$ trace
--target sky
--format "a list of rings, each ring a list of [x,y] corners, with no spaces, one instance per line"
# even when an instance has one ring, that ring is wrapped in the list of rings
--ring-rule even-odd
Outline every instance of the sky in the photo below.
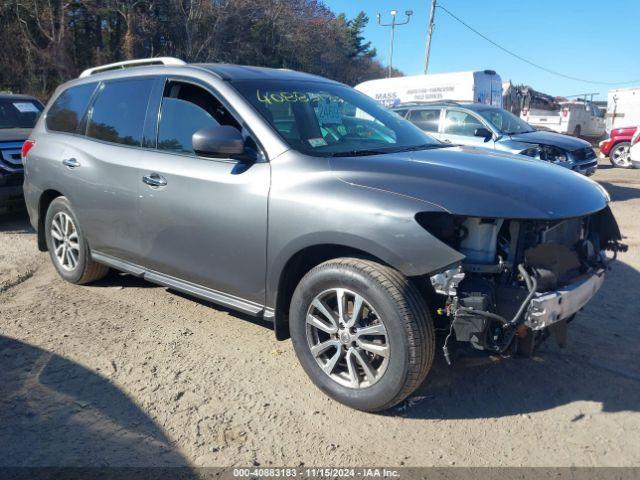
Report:
[[[603,85],[586,83],[559,77],[535,68],[503,52],[463,26],[440,9],[436,9],[435,27],[432,41],[429,73],[493,69],[505,80],[527,84],[540,92],[562,96],[586,93],[600,93],[593,100],[606,100],[608,89],[640,86],[640,0],[437,0],[445,7],[468,24],[495,42],[532,62],[567,75],[593,81],[610,82],[635,81],[630,84]],[[381,12],[383,24],[390,22],[389,10],[398,9],[398,21],[404,20],[404,10],[414,10],[409,24],[396,28],[393,65],[407,75],[423,73],[426,34],[429,14],[430,0],[323,0],[336,13],[344,13],[351,19],[362,9],[371,19],[364,35],[377,50],[379,59],[387,66],[390,40],[390,28],[377,25],[376,14]]]

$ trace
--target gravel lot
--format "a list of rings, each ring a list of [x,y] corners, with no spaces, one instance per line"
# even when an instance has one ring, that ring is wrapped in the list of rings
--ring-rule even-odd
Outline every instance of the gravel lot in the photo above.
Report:
[[[290,342],[277,342],[268,325],[125,275],[113,274],[96,285],[80,287],[64,283],[56,274],[46,253],[37,252],[35,236],[24,215],[0,219],[0,465],[75,465],[312,466],[342,465],[438,466],[640,466],[640,343],[638,286],[640,282],[640,171],[613,169],[604,161],[595,177],[612,194],[614,211],[631,250],[615,265],[604,288],[571,326],[568,347],[562,350],[549,340],[534,359],[467,358],[448,368],[439,355],[433,371],[412,399],[382,416],[352,411],[322,395],[299,368]]]

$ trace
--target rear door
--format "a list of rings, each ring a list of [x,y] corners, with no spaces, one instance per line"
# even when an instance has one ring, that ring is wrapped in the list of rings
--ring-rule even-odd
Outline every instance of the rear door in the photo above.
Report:
[[[157,149],[140,159],[137,181],[140,200],[140,214],[142,265],[163,275],[190,282],[227,295],[224,300],[237,297],[263,305],[266,264],[267,204],[270,181],[270,166],[251,134],[243,126],[242,120],[232,113],[209,86],[190,79],[177,77],[166,79],[159,95],[159,119],[157,127]],[[207,158],[196,155],[192,148],[191,137],[198,129],[217,125],[230,125],[242,130],[246,140],[245,153],[253,161],[243,162],[229,158]]]
[[[441,140],[447,143],[465,145],[469,145],[486,148],[494,148],[494,139],[485,142],[485,139],[474,135],[476,129],[481,128],[486,128],[491,131],[487,125],[477,116],[470,112],[452,108],[447,108],[445,111],[442,129]]]
[[[93,99],[84,120],[79,123],[78,133],[64,142],[65,147],[60,159],[65,178],[62,183],[68,187],[66,193],[74,207],[84,232],[93,251],[130,261],[136,261],[139,248],[139,238],[137,200],[137,161],[146,154],[141,148],[143,128],[150,94],[154,79],[149,77],[111,80],[100,83],[93,93]],[[64,121],[67,107],[62,101],[60,116]]]

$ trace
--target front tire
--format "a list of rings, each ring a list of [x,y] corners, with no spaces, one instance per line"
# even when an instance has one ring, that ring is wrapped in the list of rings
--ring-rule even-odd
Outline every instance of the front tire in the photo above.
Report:
[[[630,160],[630,152],[631,142],[619,142],[612,148],[609,154],[609,158],[611,163],[614,167],[623,168],[632,168],[632,164]]]
[[[322,263],[307,273],[300,282],[293,295],[290,311],[290,330],[295,352],[303,368],[312,381],[326,394],[349,407],[366,411],[381,411],[396,405],[413,392],[424,380],[433,362],[435,347],[434,329],[424,298],[412,282],[395,269],[370,260],[354,258],[339,258]]]
[[[64,280],[76,284],[86,284],[100,279],[107,275],[109,268],[92,260],[87,242],[84,236],[72,207],[66,197],[61,196],[54,199],[47,210],[44,226],[47,246],[52,262],[58,273]]]

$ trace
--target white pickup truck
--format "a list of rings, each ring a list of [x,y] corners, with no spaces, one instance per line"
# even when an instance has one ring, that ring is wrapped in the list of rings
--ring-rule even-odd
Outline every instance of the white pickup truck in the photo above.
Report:
[[[603,135],[605,131],[605,112],[589,101],[569,101],[565,102],[560,102],[560,110],[549,110],[523,109],[521,113],[521,118],[531,125],[542,130],[548,130],[560,133],[572,135],[578,137],[582,136],[589,137],[599,137]]]

